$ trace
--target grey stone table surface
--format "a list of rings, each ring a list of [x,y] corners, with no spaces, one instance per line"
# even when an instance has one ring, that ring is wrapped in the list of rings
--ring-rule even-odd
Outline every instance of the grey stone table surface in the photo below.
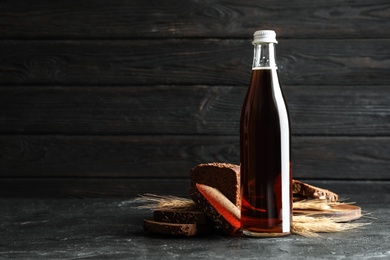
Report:
[[[371,213],[372,218],[362,218],[357,222],[370,222],[371,224],[362,228],[343,232],[322,234],[317,238],[309,238],[296,235],[280,238],[257,239],[238,236],[230,237],[217,232],[210,235],[187,238],[172,238],[153,236],[144,231],[142,225],[143,219],[151,217],[151,211],[134,208],[139,205],[133,201],[133,197],[125,198],[74,199],[64,198],[46,199],[38,198],[0,198],[0,258],[29,259],[390,259],[390,182],[351,182],[346,181],[318,182],[312,183],[330,188],[359,205],[365,213]],[[176,195],[180,194],[177,187],[185,187],[186,181],[177,180],[172,182],[176,190]],[[143,192],[141,186],[135,193]],[[187,196],[183,188],[183,196]]]

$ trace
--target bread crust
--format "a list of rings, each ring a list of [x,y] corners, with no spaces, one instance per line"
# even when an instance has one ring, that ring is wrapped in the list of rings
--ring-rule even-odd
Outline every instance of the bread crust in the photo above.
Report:
[[[331,191],[314,186],[297,180],[293,180],[292,182],[292,186],[293,194],[296,194],[304,196],[309,198],[316,199],[323,199],[331,202],[335,202],[338,201],[339,196],[335,193]]]
[[[217,189],[221,192],[234,204],[240,209],[241,204],[240,193],[240,167],[241,166],[229,163],[225,163],[211,162],[213,163],[198,164],[195,168],[191,169],[190,175],[191,181],[191,188],[198,184],[204,184],[208,186],[213,187]]]

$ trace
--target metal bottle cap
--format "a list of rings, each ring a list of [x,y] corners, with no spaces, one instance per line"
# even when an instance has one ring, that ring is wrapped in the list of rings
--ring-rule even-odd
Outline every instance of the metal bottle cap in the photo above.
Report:
[[[254,36],[253,44],[260,43],[277,43],[275,31],[271,30],[259,30],[255,32],[253,36]]]

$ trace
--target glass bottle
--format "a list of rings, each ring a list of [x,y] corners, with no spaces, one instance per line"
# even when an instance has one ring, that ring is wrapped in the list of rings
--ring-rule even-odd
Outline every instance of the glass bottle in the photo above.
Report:
[[[289,117],[279,81],[275,59],[275,53],[276,35],[274,31],[268,30],[262,30],[254,32],[254,55],[251,79],[242,110],[240,128],[241,195],[242,202],[241,209],[241,225],[243,233],[248,236],[259,237],[265,237],[286,236],[290,234],[292,214],[291,168],[290,157],[290,134]]]

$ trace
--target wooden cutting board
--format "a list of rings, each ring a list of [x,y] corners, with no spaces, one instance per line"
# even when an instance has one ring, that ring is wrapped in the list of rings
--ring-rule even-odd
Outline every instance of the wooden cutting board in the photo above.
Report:
[[[307,210],[295,209],[293,210],[293,214],[297,216],[302,215],[304,215],[312,217],[329,217],[333,218],[338,222],[346,222],[355,220],[361,218],[361,209],[359,206],[355,205],[343,204],[339,204],[341,205],[337,205],[331,206],[331,210]]]

